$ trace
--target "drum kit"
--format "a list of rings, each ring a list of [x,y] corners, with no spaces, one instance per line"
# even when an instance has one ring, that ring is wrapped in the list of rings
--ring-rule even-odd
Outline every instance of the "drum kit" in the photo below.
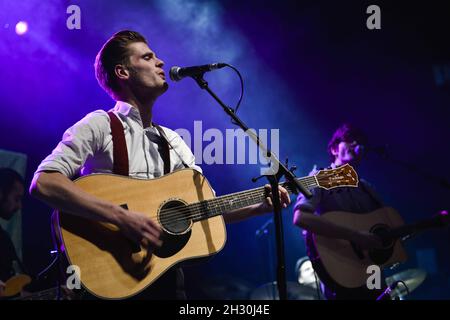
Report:
[[[396,282],[398,283],[396,287],[392,290],[390,294],[392,299],[404,300],[406,296],[422,284],[426,277],[426,272],[421,269],[409,269],[393,275],[387,278],[386,279],[386,283],[389,287]]]

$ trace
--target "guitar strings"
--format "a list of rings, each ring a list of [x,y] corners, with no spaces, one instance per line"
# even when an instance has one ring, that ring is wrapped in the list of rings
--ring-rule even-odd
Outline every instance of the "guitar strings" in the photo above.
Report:
[[[216,202],[226,200],[227,197],[234,202],[240,202],[247,201],[247,205],[255,204],[264,200],[266,196],[265,191],[263,193],[264,187],[247,191],[243,191],[228,195],[216,198],[214,198],[204,201],[190,204],[187,206],[180,208],[163,209],[159,212],[164,216],[164,221],[170,224],[190,219],[194,219],[210,215],[211,211],[215,211],[212,216],[218,215],[227,211],[226,204],[223,206],[223,210],[221,210],[222,206],[219,205],[208,208],[207,202]],[[302,179],[303,184],[309,189],[317,185],[315,181],[314,177],[311,177]],[[293,188],[289,186],[289,183],[283,183],[279,185],[283,185],[291,194]]]
[[[182,208],[176,209],[164,209],[160,212],[172,218],[179,217],[184,218],[177,221],[188,219],[186,218],[195,218],[201,216],[205,210],[213,210],[220,209],[221,206],[206,208],[207,204],[204,202],[197,202],[199,203],[194,203]],[[234,202],[238,202],[244,200],[251,200],[247,205],[256,203],[262,201],[265,197],[265,193],[261,191],[265,188],[257,188],[250,191],[244,191],[229,195],[217,198],[206,200],[211,202],[225,200],[223,199],[229,198]],[[309,184],[306,186],[309,188],[315,186],[315,182],[313,185]],[[288,186],[284,186],[291,192],[292,192],[291,188]],[[191,211],[192,215],[186,215]],[[224,205],[225,211],[228,210]],[[246,193],[243,196],[242,193]]]
[[[208,208],[206,202],[197,202],[181,208],[171,209],[164,209],[160,211],[168,218],[164,220],[169,224],[179,221],[185,221],[189,219],[194,219],[209,215],[210,217],[224,213],[228,210],[225,204],[222,211],[220,205],[215,207]],[[243,206],[254,204],[263,201],[266,196],[262,193],[259,192],[265,188],[257,188],[249,191],[243,191],[233,194],[221,197],[205,200],[210,202],[217,201],[221,201],[227,198],[227,197],[234,202],[238,202],[244,200],[248,202]],[[308,189],[317,186],[314,177],[310,177],[306,178],[302,178],[302,180]],[[288,189],[288,191],[292,193],[289,183],[282,183],[282,185]],[[211,211],[217,210],[218,208],[220,212],[214,212],[211,216]],[[254,194],[256,190],[258,193]],[[244,193],[244,196],[240,195]]]
[[[167,209],[161,210],[161,213],[165,214],[166,217],[169,217],[166,222],[169,224],[178,222],[179,221],[185,221],[189,219],[194,219],[204,217],[212,217],[226,212],[230,210],[226,208],[225,204],[222,211],[220,205],[215,207],[208,208],[206,202],[197,202],[199,203],[194,203],[179,209]],[[266,197],[265,193],[259,193],[252,192],[247,195],[242,196],[235,194],[217,198],[206,200],[211,202],[216,201],[221,201],[228,197],[234,202],[238,202],[244,200],[248,202],[243,206],[257,203],[263,201]],[[314,182],[304,185],[309,189],[318,185]],[[284,185],[289,192],[292,193],[291,187],[288,185]],[[248,193],[248,191],[243,191],[239,193]],[[259,190],[264,188],[259,188],[254,191],[261,191]],[[218,212],[210,212],[219,209]]]
[[[188,205],[182,208],[177,209],[164,209],[160,211],[166,216],[173,219],[165,219],[168,223],[173,222],[186,220],[192,218],[194,219],[203,215],[207,217],[208,213],[207,210],[216,210],[221,208],[221,206],[207,208],[205,202],[199,202]],[[258,188],[253,190],[247,195],[239,195],[239,193],[248,193],[248,191],[244,191],[236,193],[231,195],[223,196],[225,198],[215,198],[205,201],[219,201],[224,199],[227,197],[232,198],[233,202],[238,202],[244,200],[251,200],[250,204],[254,204],[259,202],[265,199],[265,193],[261,191],[265,188]],[[310,188],[316,185],[315,181],[313,184],[307,184],[306,186]],[[215,214],[217,215],[228,210],[224,205],[224,210],[219,210],[222,212]],[[291,187],[285,186],[291,192],[292,192]],[[190,215],[187,213],[191,213]]]
[[[159,215],[164,217],[165,222],[169,224],[176,223],[179,221],[183,221],[205,217],[220,215],[234,208],[227,209],[227,203],[224,203],[227,199],[242,206],[254,204],[263,201],[267,195],[264,191],[263,193],[264,187],[260,187],[253,189],[239,192],[190,204],[186,206],[179,208],[162,209]],[[317,182],[322,179],[317,175],[300,178],[298,180],[308,189],[318,186]],[[325,179],[337,175],[334,171],[328,172],[328,170],[321,173]],[[279,183],[291,193],[293,192],[289,182]],[[208,206],[208,202],[212,204],[215,202],[220,202],[215,206]],[[158,219],[158,214],[150,217],[154,219]],[[223,206],[219,205],[222,200]],[[243,205],[244,201],[248,202],[244,205]]]

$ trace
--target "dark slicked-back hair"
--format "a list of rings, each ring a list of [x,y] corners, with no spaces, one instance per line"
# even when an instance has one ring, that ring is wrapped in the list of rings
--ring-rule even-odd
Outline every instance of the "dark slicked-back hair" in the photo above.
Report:
[[[13,187],[15,182],[17,181],[23,185],[25,185],[25,183],[21,175],[14,170],[9,168],[0,168],[0,190],[2,194],[3,197],[7,196],[11,191]]]
[[[119,87],[115,73],[115,66],[120,64],[128,66],[129,62],[129,54],[128,45],[137,42],[143,42],[147,44],[146,40],[142,35],[134,31],[124,30],[116,33],[105,43],[97,54],[94,66],[97,80],[100,85],[113,99],[117,98],[115,94],[119,91]]]
[[[328,152],[330,156],[331,161],[335,161],[335,157],[332,153],[332,149],[336,149],[340,142],[344,141],[347,142],[351,142],[355,141],[359,144],[365,145],[368,141],[366,134],[359,128],[350,123],[344,123],[336,130],[328,144]]]

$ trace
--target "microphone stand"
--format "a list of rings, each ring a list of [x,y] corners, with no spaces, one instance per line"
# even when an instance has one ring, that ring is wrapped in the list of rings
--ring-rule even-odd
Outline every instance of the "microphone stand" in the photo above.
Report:
[[[272,170],[271,174],[266,175],[272,188],[272,199],[274,210],[274,217],[276,238],[277,256],[277,284],[280,300],[287,300],[287,290],[285,268],[284,241],[283,234],[281,210],[281,204],[278,192],[278,187],[279,179],[284,175],[293,187],[294,193],[301,192],[305,197],[309,198],[312,196],[311,192],[302,185],[299,181],[295,179],[295,175],[282,164],[278,159],[260,140],[258,135],[250,131],[248,127],[235,113],[233,109],[225,105],[215,93],[208,87],[208,82],[203,79],[204,73],[192,77],[197,83],[201,89],[205,90],[216,100],[226,113],[233,119],[235,124],[239,126],[257,145],[262,152],[263,155],[275,165],[276,170]]]

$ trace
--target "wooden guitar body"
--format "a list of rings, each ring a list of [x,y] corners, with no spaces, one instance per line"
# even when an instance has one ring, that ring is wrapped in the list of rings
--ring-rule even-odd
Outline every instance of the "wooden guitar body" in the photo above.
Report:
[[[372,271],[368,273],[367,268],[372,265],[377,265],[382,269],[387,266],[406,261],[407,255],[400,241],[393,240],[384,243],[384,248],[379,250],[360,250],[354,246],[351,242],[341,239],[335,239],[313,234],[308,232],[306,239],[308,254],[319,277],[325,285],[335,291],[358,288],[366,286],[367,280],[372,274]],[[358,214],[336,211],[325,213],[322,217],[336,224],[348,227],[355,230],[377,233],[383,233],[395,228],[403,226],[404,222],[398,213],[392,208],[385,207],[366,214]]]
[[[164,233],[164,242],[163,247],[147,255],[147,250],[136,245],[129,240],[113,225],[89,220],[61,212],[59,218],[61,236],[69,263],[78,267],[80,272],[79,276],[84,288],[96,296],[108,299],[119,299],[129,297],[142,291],[171,267],[183,260],[215,254],[224,247],[226,240],[226,232],[223,217],[219,215],[197,222],[183,219],[183,214],[190,212],[181,210],[161,216],[162,209],[193,203],[214,198],[214,193],[209,183],[203,175],[194,170],[184,169],[156,179],[142,180],[107,174],[96,174],[80,178],[74,183],[85,191],[95,196],[137,212],[142,212],[162,225],[166,224],[168,229]],[[170,215],[175,215],[177,222],[173,223]]]

